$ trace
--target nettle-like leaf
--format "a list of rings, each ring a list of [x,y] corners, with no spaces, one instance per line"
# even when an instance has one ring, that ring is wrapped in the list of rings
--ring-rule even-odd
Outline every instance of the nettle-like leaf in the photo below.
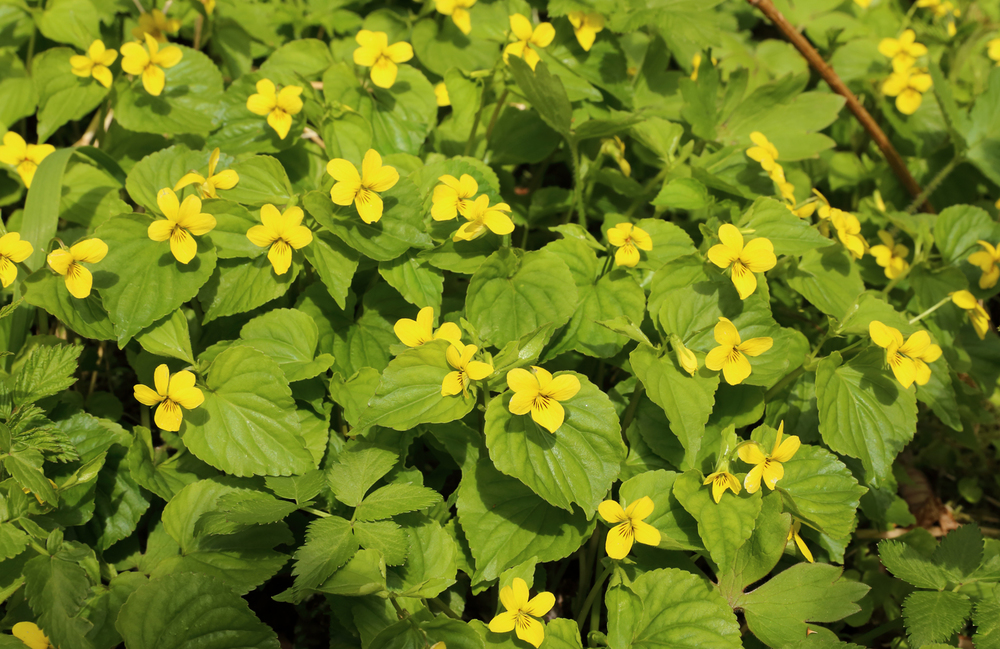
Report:
[[[612,648],[669,646],[690,647],[735,648],[741,646],[739,627],[735,615],[725,600],[703,580],[683,570],[670,568],[648,571],[632,582],[630,589],[636,597],[622,605],[609,601],[609,626],[620,627],[617,637],[628,638],[627,644],[609,644]]]
[[[780,573],[758,588],[745,595],[740,601],[749,627],[758,638],[771,647],[778,647],[795,641],[807,635],[807,629],[833,637],[832,631],[809,623],[830,622],[842,619],[860,610],[856,602],[870,590],[867,585],[848,580],[842,576],[842,568],[826,564],[800,563]]]
[[[530,557],[536,557],[540,561],[550,561],[568,556],[593,532],[595,522],[582,513],[571,513],[550,504],[536,495],[519,481],[500,473],[486,457],[465,466],[457,504],[459,520],[476,563],[475,583],[494,580],[506,569]]]
[[[179,647],[196,641],[212,649],[227,649],[239,647],[251,647],[257,649],[275,649],[279,646],[276,633],[259,620],[247,603],[221,581],[210,576],[184,572],[153,579],[134,593],[122,607],[117,627],[127,646],[148,649]],[[165,616],[146,614],[152,610],[163,611]]]
[[[565,420],[556,432],[552,433],[535,423],[529,415],[514,415],[509,411],[510,392],[492,400],[486,414],[485,436],[490,456],[498,470],[518,479],[547,501],[568,511],[573,511],[573,504],[579,505],[588,516],[592,516],[617,476],[626,453],[615,412],[608,397],[582,375],[575,375],[582,387],[575,396],[561,404],[565,411]]]
[[[691,471],[678,476],[673,485],[673,493],[684,508],[698,522],[698,531],[703,543],[720,572],[731,570],[736,560],[738,550],[750,537],[754,529],[755,521],[761,509],[762,492],[750,494],[744,490],[737,497],[727,493],[717,504],[712,498],[710,486],[703,486],[700,474]]]
[[[313,459],[305,448],[290,389],[279,366],[262,353],[249,347],[237,346],[222,352],[211,364],[205,380],[205,403],[200,407],[186,414],[182,432],[184,443],[199,459],[226,472],[239,476],[258,475],[288,475],[302,473],[315,467]]]
[[[471,279],[466,298],[467,317],[483,339],[499,347],[519,338],[542,325],[550,323],[558,327],[569,321],[578,303],[578,295],[572,275],[565,263],[556,255],[548,251],[524,252],[504,248],[490,256],[479,268]]]
[[[881,350],[872,350],[845,362],[840,353],[835,352],[821,362],[817,370],[816,388],[819,413],[819,429],[823,439],[832,450],[860,459],[871,483],[878,483],[885,479],[896,456],[913,436],[916,424],[916,405],[913,391],[904,389],[888,370],[883,368]]]
[[[470,385],[467,393],[448,396],[441,395],[443,381],[448,374],[455,370],[446,360],[446,353],[450,343],[446,340],[435,340],[398,354],[386,367],[374,396],[368,402],[368,407],[361,415],[358,427],[365,428],[374,425],[386,426],[398,430],[407,430],[419,424],[430,423],[446,423],[463,417],[474,407],[477,390],[474,383]]]

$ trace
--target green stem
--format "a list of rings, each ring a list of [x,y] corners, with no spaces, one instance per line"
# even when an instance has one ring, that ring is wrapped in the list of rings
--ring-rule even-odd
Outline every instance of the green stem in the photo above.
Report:
[[[579,557],[580,571],[580,578],[578,592],[575,601],[583,601],[583,593],[588,591],[590,587],[590,581],[592,573],[592,568],[597,551],[599,541],[598,530],[595,529],[588,543],[585,548],[581,548]],[[582,607],[578,613],[582,615]]]
[[[915,317],[913,319],[909,320],[909,324],[915,324],[938,309],[945,304],[951,301],[951,297],[949,296],[944,298],[940,301],[931,307]]]
[[[643,383],[638,380],[630,399],[630,400],[622,419],[621,435],[625,440],[627,430],[635,416],[641,397],[645,390]]]
[[[595,582],[581,608],[580,613],[577,618],[578,628],[582,631],[584,622],[605,580],[611,574],[612,568],[604,567]],[[593,629],[593,624],[591,628]]]
[[[875,639],[891,631],[903,628],[903,618],[897,618],[878,627],[860,636],[855,637],[852,642],[862,646],[866,646]]]
[[[505,104],[506,99],[509,93],[509,91],[506,87],[498,100],[493,112],[489,123],[487,127],[486,136],[486,140],[488,143],[500,113]]]
[[[331,517],[331,514],[322,511],[311,507],[300,507],[300,510],[310,513],[323,518],[327,517]]]
[[[783,389],[796,380],[804,373],[805,370],[804,365],[797,368],[783,378],[771,388],[767,392],[765,396],[765,402],[769,401],[780,393]]]
[[[907,214],[913,214],[925,203],[938,187],[954,170],[957,165],[964,161],[964,156],[957,152],[954,157],[946,164],[923,190],[906,209]]]
[[[571,204],[566,214],[563,219],[563,223],[569,223],[574,211],[578,211],[578,219],[581,226],[586,228],[586,215],[585,208],[582,204],[582,186],[583,180],[580,166],[579,151],[578,144],[571,138],[567,138],[567,143],[570,150],[571,163],[573,172],[573,188]]]
[[[390,601],[396,611],[397,614],[400,619],[404,619],[408,617],[408,613],[402,608],[394,598],[390,598],[389,602]]]
[[[36,38],[37,30],[32,21],[32,32],[29,41],[25,66],[28,73],[32,71],[33,56],[36,43]]]
[[[896,277],[889,282],[883,290],[882,293],[883,297],[888,296],[891,291],[904,279],[908,276],[909,273],[919,262],[915,259],[913,264],[907,267]]]
[[[429,600],[429,603],[435,606],[449,617],[460,620],[463,618],[454,611],[443,601],[438,596]]]
[[[915,12],[919,5],[918,3],[914,2],[910,7],[902,22],[902,23],[898,29],[898,33],[902,34],[902,32],[906,30],[910,23]]]
[[[474,117],[473,123],[464,150],[464,155],[469,156],[472,151],[476,134],[486,103],[486,99],[490,84],[489,81],[484,81],[481,97],[480,105]]]

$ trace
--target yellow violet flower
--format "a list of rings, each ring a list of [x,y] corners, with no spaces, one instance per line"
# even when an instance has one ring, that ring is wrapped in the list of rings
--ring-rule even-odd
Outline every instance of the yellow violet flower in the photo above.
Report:
[[[1000,38],[989,40],[988,44],[987,55],[989,58],[997,63],[997,65],[1000,65]]]
[[[721,316],[714,329],[714,337],[719,346],[712,349],[706,356],[705,365],[709,370],[716,371],[722,370],[725,379],[729,385],[737,385],[751,375],[752,368],[746,356],[755,357],[769,350],[773,344],[773,339],[769,337],[760,337],[742,341],[736,328],[731,321]]]
[[[689,78],[693,81],[698,81],[700,66],[703,60],[703,56],[700,52],[696,52],[692,58],[692,72]],[[713,66],[714,66],[719,62],[715,56],[711,56],[710,59]]]
[[[156,369],[154,375],[155,391],[144,385],[139,384],[134,386],[134,397],[141,403],[150,407],[157,405],[154,420],[157,426],[163,430],[174,432],[179,430],[182,419],[182,408],[189,410],[199,407],[204,401],[204,396],[201,390],[195,387],[195,374],[185,370],[176,373],[171,376],[167,364],[161,364]]]
[[[373,83],[380,88],[391,88],[396,79],[398,71],[397,64],[409,61],[413,56],[413,50],[411,44],[404,42],[400,42],[389,45],[387,35],[383,32],[374,32],[362,29],[356,36],[356,41],[360,47],[354,50],[353,57],[355,64],[371,68],[370,77]]]
[[[327,165],[327,171],[337,182],[331,189],[331,199],[336,205],[349,206],[353,202],[362,220],[366,223],[375,223],[381,219],[383,212],[383,202],[379,194],[393,187],[399,181],[399,175],[395,168],[383,165],[381,156],[373,149],[368,149],[362,162],[362,169],[360,175],[353,163],[341,158],[331,160]]]
[[[597,33],[601,32],[604,28],[605,24],[605,17],[599,13],[594,12],[572,11],[567,16],[573,27],[577,41],[584,50],[589,52],[595,42]]]
[[[793,541],[808,562],[813,563],[814,559],[812,554],[799,533],[802,522],[796,519],[790,528],[787,541]]]
[[[13,636],[19,639],[30,649],[50,649],[52,646],[50,640],[38,626],[32,622],[23,621],[15,624],[12,629]]]
[[[611,138],[606,138],[601,140],[600,154],[611,157],[617,163],[622,174],[628,178],[631,174],[631,165],[625,157],[625,144],[618,135]]]
[[[609,500],[603,501],[599,506],[598,510],[604,520],[613,526],[606,538],[606,549],[608,556],[616,560],[620,560],[627,556],[632,547],[634,542],[655,546],[659,545],[661,538],[661,533],[654,527],[643,521],[654,511],[654,504],[650,496],[645,496],[631,504],[624,510],[617,501]]]
[[[892,60],[894,69],[901,69],[912,66],[918,58],[928,53],[927,47],[922,44],[915,42],[916,38],[915,32],[911,29],[906,29],[898,39],[890,38],[883,38],[878,47],[879,52]]]
[[[264,204],[260,212],[262,224],[253,226],[247,232],[248,239],[255,245],[262,248],[269,247],[268,259],[277,275],[284,275],[289,269],[292,262],[292,250],[299,250],[310,244],[314,238],[310,229],[302,224],[304,213],[302,209],[296,206],[289,207],[281,214],[273,204]]]
[[[1000,266],[997,265],[1000,260],[1000,250],[984,240],[978,240],[977,242],[984,250],[973,253],[968,257],[967,261],[981,269],[983,273],[979,280],[979,287],[982,289],[989,289],[995,286],[1000,278]]]
[[[113,77],[109,67],[116,59],[118,55],[117,51],[113,49],[107,49],[102,40],[96,40],[89,46],[87,55],[74,55],[70,57],[70,64],[74,75],[86,78],[93,77],[107,89],[112,85]]]
[[[849,251],[855,259],[861,259],[868,247],[867,243],[860,234],[860,222],[854,215],[835,208],[831,208],[830,213],[830,218],[837,232],[838,237],[841,242]]]
[[[503,53],[504,61],[509,62],[510,55],[521,58],[534,70],[540,59],[539,55],[533,48],[545,48],[552,42],[555,36],[555,30],[551,23],[544,22],[533,28],[529,19],[521,14],[514,14],[509,17],[511,31],[517,40],[507,45]]]
[[[533,371],[517,368],[509,371],[507,375],[507,386],[514,392],[509,405],[510,413],[517,415],[530,414],[534,422],[552,433],[556,432],[564,422],[565,412],[561,403],[570,399],[578,393],[581,387],[579,380],[573,374],[564,374],[554,378],[548,371],[540,367],[532,366]]]
[[[886,349],[886,361],[896,378],[904,388],[908,388],[915,382],[919,385],[927,385],[932,372],[927,364],[936,361],[942,354],[941,347],[932,343],[928,333],[921,330],[911,335],[905,342],[901,332],[874,319],[869,326],[870,337],[878,346]]]
[[[615,252],[615,266],[635,267],[640,260],[639,250],[650,251],[653,247],[652,239],[648,233],[630,223],[620,223],[608,230],[607,234],[609,243],[619,249]]]
[[[698,362],[697,357],[694,352],[688,349],[677,337],[672,343],[679,363],[684,371],[693,376],[698,368]]]
[[[190,172],[186,174],[177,182],[173,188],[175,192],[191,184],[198,184],[197,189],[202,198],[217,198],[217,189],[227,190],[232,189],[240,180],[237,172],[231,169],[222,171],[217,174],[215,172],[220,156],[220,150],[217,146],[211,153],[208,165],[207,178],[196,172]]]
[[[254,114],[267,117],[267,122],[276,132],[282,140],[287,136],[292,124],[292,117],[300,112],[304,106],[300,96],[304,88],[297,86],[285,86],[280,92],[276,92],[275,84],[266,78],[256,82],[257,93],[249,96],[246,107]]]
[[[495,234],[502,235],[510,234],[514,230],[514,225],[508,214],[511,210],[508,204],[502,202],[490,207],[488,195],[484,194],[477,197],[462,215],[468,222],[464,224],[458,229],[453,237],[453,241],[471,241],[485,234],[487,229]]]
[[[720,243],[711,247],[707,254],[710,261],[722,269],[731,268],[731,279],[742,301],[753,294],[757,286],[757,279],[755,273],[768,271],[776,265],[777,261],[771,242],[765,238],[755,238],[744,246],[744,239],[738,228],[731,224],[722,224],[718,233]]]
[[[754,466],[744,479],[744,486],[749,493],[756,493],[760,488],[762,480],[771,490],[775,489],[776,484],[784,475],[783,463],[788,461],[795,455],[801,444],[799,436],[791,436],[782,442],[783,432],[783,420],[779,425],[775,440],[774,446],[770,454],[765,454],[757,442],[749,442],[738,447],[737,451],[739,458],[745,462]]]
[[[894,72],[883,82],[882,91],[884,95],[896,98],[895,105],[900,112],[906,115],[912,115],[917,111],[922,102],[922,97],[933,85],[932,77],[924,70],[910,66],[903,67],[893,61]]]
[[[451,105],[450,98],[445,82],[439,82],[434,87],[435,98],[437,106],[442,107],[446,107]]]
[[[147,232],[149,239],[160,242],[169,240],[172,254],[181,264],[188,264],[197,254],[197,244],[192,235],[199,236],[206,234],[215,228],[217,222],[214,216],[201,212],[202,200],[191,194],[180,203],[174,191],[169,188],[162,188],[157,195],[157,204],[166,218],[153,221],[149,226]]]
[[[47,263],[54,272],[65,277],[65,284],[70,294],[79,299],[87,298],[91,293],[93,278],[91,272],[81,264],[99,262],[107,255],[108,247],[104,242],[96,238],[90,238],[77,243],[68,249],[59,249],[52,252],[47,256]]]
[[[878,236],[882,243],[871,247],[869,253],[874,256],[877,264],[884,268],[885,276],[890,279],[895,279],[904,273],[909,267],[906,257],[910,254],[908,248],[901,244],[896,244],[892,235],[883,230],[878,230]]]
[[[460,212],[464,216],[473,205],[475,196],[478,192],[478,183],[473,177],[467,174],[462,174],[461,178],[457,179],[453,176],[445,174],[439,177],[439,183],[433,190],[431,217],[436,221],[454,220]]]
[[[14,167],[24,183],[26,188],[30,189],[32,181],[38,166],[43,159],[55,151],[54,146],[47,144],[27,144],[23,138],[17,133],[10,131],[3,136],[3,144],[0,148],[0,162]]]
[[[755,146],[746,150],[746,155],[752,159],[758,162],[765,171],[771,171],[776,165],[776,161],[779,157],[779,153],[775,146],[769,141],[763,133],[757,131],[750,133],[750,137]]]
[[[166,34],[173,34],[177,32],[181,25],[180,20],[167,18],[164,13],[157,9],[153,9],[151,13],[142,13],[138,19],[138,26],[132,29],[132,33],[133,37],[140,41],[144,39],[144,35],[149,35],[159,42],[167,42]]]
[[[872,0],[854,0],[854,3],[862,8],[866,8],[870,6]]]
[[[16,264],[23,262],[33,253],[33,247],[30,242],[21,240],[18,232],[10,232],[0,237],[0,284],[4,288],[9,287],[16,279],[18,270]]]
[[[446,359],[454,370],[446,375],[442,382],[441,396],[452,396],[460,393],[467,394],[467,390],[472,381],[479,381],[487,378],[493,374],[494,368],[488,363],[472,360],[479,348],[475,345],[465,345],[458,341],[453,341],[446,353]]]
[[[703,485],[707,485],[712,484],[712,496],[717,505],[727,489],[731,490],[736,496],[741,492],[742,487],[738,479],[727,471],[718,471],[707,476],[703,482]]]
[[[436,11],[444,15],[451,16],[454,23],[462,33],[468,35],[471,31],[471,15],[468,10],[475,4],[477,0],[435,0]]]
[[[167,46],[160,50],[158,41],[151,35],[145,34],[146,48],[137,43],[126,43],[121,46],[122,59],[121,66],[126,73],[137,76],[141,75],[143,86],[148,93],[153,96],[160,96],[165,86],[165,77],[164,68],[168,69],[175,66],[182,60],[183,54],[181,50],[174,46]]]
[[[543,618],[555,604],[555,596],[548,592],[542,592],[529,600],[529,591],[526,583],[523,579],[515,577],[512,582],[512,586],[503,587],[500,592],[500,600],[506,611],[494,616],[489,625],[489,630],[495,633],[505,633],[514,630],[518,638],[533,645],[537,649],[544,640],[544,624],[533,618]]]
[[[817,189],[813,189],[812,192],[819,200],[819,205],[817,211],[818,216],[822,219],[829,219],[832,215],[833,208],[826,197]]]
[[[950,294],[953,303],[960,308],[965,310],[980,340],[985,339],[986,334],[990,329],[991,322],[989,314],[972,293],[966,290],[960,290]]]
[[[418,347],[431,340],[444,339],[454,344],[461,343],[461,330],[455,323],[445,322],[436,330],[432,332],[434,316],[434,307],[425,307],[419,310],[416,320],[405,318],[398,320],[394,326],[394,332],[403,344],[409,347]]]

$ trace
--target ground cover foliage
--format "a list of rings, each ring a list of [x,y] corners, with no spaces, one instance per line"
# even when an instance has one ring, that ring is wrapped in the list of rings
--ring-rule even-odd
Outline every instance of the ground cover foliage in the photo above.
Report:
[[[683,648],[1000,647],[1000,492],[996,414],[1000,345],[990,316],[1000,276],[1000,5],[986,0],[449,0],[362,2],[343,0],[0,0],[0,285],[0,647],[43,649],[310,647],[377,649]]]

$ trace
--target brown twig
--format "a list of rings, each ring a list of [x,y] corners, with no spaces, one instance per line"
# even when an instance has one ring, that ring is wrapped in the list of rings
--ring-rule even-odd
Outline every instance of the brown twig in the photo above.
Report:
[[[747,0],[749,4],[760,10],[791,42],[834,91],[844,97],[848,107],[879,147],[893,171],[913,197],[920,197],[922,193],[921,187],[910,173],[904,161],[879,126],[857,98],[805,37],[796,30],[773,4],[771,0]],[[925,212],[934,213],[933,207],[925,199],[922,208]]]

